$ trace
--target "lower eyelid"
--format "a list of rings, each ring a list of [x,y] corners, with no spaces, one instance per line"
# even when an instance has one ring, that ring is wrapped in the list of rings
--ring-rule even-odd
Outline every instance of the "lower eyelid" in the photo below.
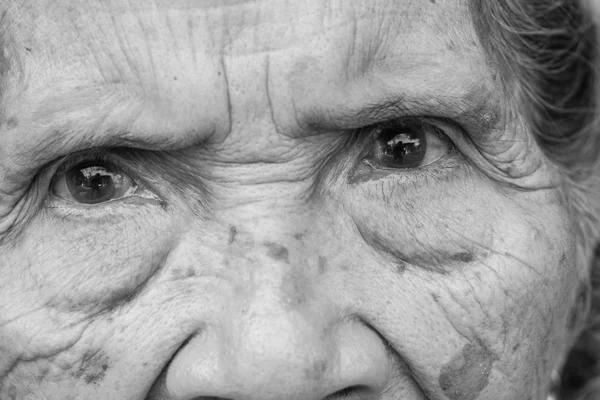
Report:
[[[152,198],[148,198],[135,195],[117,200],[109,201],[101,204],[89,205],[72,202],[50,195],[46,200],[42,208],[58,213],[61,217],[82,219],[89,218],[95,219],[108,217],[117,218],[120,216],[132,215],[142,213],[146,214],[149,207],[153,209],[159,208],[165,210],[166,204],[155,196]]]
[[[378,181],[382,179],[393,179],[399,186],[410,184],[413,189],[421,186],[420,181],[426,181],[421,184],[429,184],[431,179],[442,181],[455,176],[457,170],[466,169],[467,162],[464,157],[456,148],[452,147],[446,155],[431,163],[414,169],[377,169],[367,165],[360,161],[350,175],[347,182],[352,186]]]

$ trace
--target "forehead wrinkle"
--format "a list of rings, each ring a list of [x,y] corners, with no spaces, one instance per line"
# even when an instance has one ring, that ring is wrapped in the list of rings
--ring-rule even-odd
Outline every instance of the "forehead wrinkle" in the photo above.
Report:
[[[354,15],[352,30],[353,38],[348,47],[344,72],[335,77],[325,77],[310,81],[313,87],[324,88],[313,95],[302,88],[295,88],[292,102],[301,126],[319,130],[324,129],[353,128],[403,114],[428,112],[436,116],[459,117],[477,127],[489,128],[504,119],[503,100],[505,93],[495,77],[497,71],[492,71],[481,48],[465,1],[455,2],[444,2],[451,12],[431,12],[432,20],[421,27],[422,20],[406,27],[385,23],[369,26],[361,25],[358,18]],[[304,78],[303,82],[311,80]]]
[[[409,21],[422,18],[425,13],[420,9],[429,7],[416,1],[405,1],[403,6],[389,0],[382,0],[367,4],[359,0],[342,1],[338,0],[293,3],[289,1],[280,2],[260,1],[230,1],[219,7],[212,1],[206,6],[204,2],[182,1],[136,1],[86,2],[83,7],[80,0],[65,0],[58,3],[40,0],[27,11],[31,19],[42,18],[59,26],[70,21],[73,26],[75,21],[82,19],[85,31],[89,30],[91,25],[104,25],[98,27],[99,37],[110,39],[111,34],[105,31],[113,29],[102,20],[108,15],[115,18],[117,25],[121,19],[126,22],[133,17],[141,19],[156,20],[175,18],[170,22],[164,22],[172,27],[185,24],[182,18],[187,18],[187,24],[194,24],[191,35],[201,35],[204,41],[211,41],[211,54],[237,54],[266,52],[295,46],[311,38],[316,38],[331,30],[344,29],[351,24],[351,14],[358,15],[373,27],[380,27],[397,25],[395,19],[401,21],[401,25],[406,25]],[[132,24],[125,24],[128,34],[134,33],[136,29]],[[35,24],[28,30],[34,32],[39,24]],[[80,40],[91,40],[82,36]],[[427,11],[427,16],[434,13]],[[389,23],[383,23],[386,19]]]
[[[391,24],[386,24],[389,25],[384,28],[380,25],[376,25],[374,29],[379,30],[383,29],[385,30],[390,29]],[[124,129],[120,129],[121,133],[121,134],[128,131]],[[373,35],[367,34],[367,38],[372,38]],[[400,10],[396,12],[398,13],[402,13],[405,11]],[[386,34],[382,35],[386,38],[390,36]],[[369,102],[368,100],[364,101],[368,104]],[[390,12],[390,18],[393,13]],[[369,22],[372,19],[368,19]],[[409,97],[407,96],[402,96],[405,97]],[[115,131],[119,131],[118,129]],[[376,109],[376,108],[377,107],[373,108]],[[389,3],[384,3],[387,4]],[[341,21],[344,22],[346,21]],[[391,107],[386,107],[389,108]]]

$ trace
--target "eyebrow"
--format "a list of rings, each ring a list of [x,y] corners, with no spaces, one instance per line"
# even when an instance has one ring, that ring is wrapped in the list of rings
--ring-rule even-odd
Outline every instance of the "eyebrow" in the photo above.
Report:
[[[35,110],[32,126],[24,129],[31,131],[31,136],[19,142],[11,151],[16,163],[24,170],[32,172],[63,156],[74,152],[97,148],[124,147],[160,151],[193,146],[212,133],[211,122],[207,121],[207,126],[200,126],[194,131],[187,129],[176,131],[172,121],[161,126],[153,120],[148,121],[140,120],[135,115],[137,111],[149,111],[142,98],[137,98],[130,93],[123,96],[116,96],[109,90],[101,91],[96,88],[87,88],[72,92],[64,92],[43,100],[42,105],[51,104],[50,109]],[[152,129],[145,130],[133,125],[141,121],[144,126],[152,126]],[[156,121],[162,121],[160,117],[150,113]],[[15,131],[8,131],[4,134],[14,134]],[[126,110],[123,114],[115,110]],[[61,106],[62,99],[67,99]]]
[[[492,94],[480,88],[474,88],[461,96],[420,95],[416,96],[394,96],[390,98],[385,98],[356,107],[340,106],[335,110],[313,111],[308,112],[307,125],[310,130],[317,132],[323,131],[355,129],[401,117],[410,116],[434,117],[442,119],[452,120],[464,126],[470,130],[482,133],[498,127],[505,119],[506,110],[503,109],[497,95]]]
[[[28,147],[23,144],[15,158],[27,169],[32,172],[66,154],[95,148],[124,147],[158,151],[165,150],[175,150],[202,144],[211,134],[211,129],[200,128],[196,131],[172,131],[150,132],[134,130],[115,119],[98,130],[106,117],[103,113],[94,116],[91,108],[105,110],[105,114],[117,108],[136,107],[136,101],[131,101],[131,96],[120,98],[99,95],[98,91],[92,91],[94,96],[82,95],[87,101],[79,102],[69,101],[70,106],[58,109],[43,116],[41,123],[45,128],[35,133],[37,137]],[[461,95],[410,95],[396,94],[353,106],[346,104],[329,105],[325,108],[321,105],[317,105],[300,116],[302,136],[324,132],[347,131],[406,116],[418,116],[444,118],[455,121],[465,127],[467,132],[476,132],[483,134],[493,128],[502,120],[503,112],[497,97],[478,88],[474,88]],[[59,99],[70,96],[70,93],[60,94]]]

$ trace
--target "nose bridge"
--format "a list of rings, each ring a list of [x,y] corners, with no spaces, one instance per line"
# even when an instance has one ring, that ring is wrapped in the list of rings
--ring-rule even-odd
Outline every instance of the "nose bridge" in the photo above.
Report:
[[[255,222],[252,230],[246,230],[243,225],[230,226],[229,235],[226,246],[223,250],[225,267],[234,274],[233,278],[243,296],[259,301],[263,309],[283,307],[300,307],[310,302],[312,297],[317,295],[317,288],[321,271],[319,249],[315,248],[314,240],[307,240],[306,230],[301,229],[298,223],[282,223],[273,228],[273,218],[268,225]],[[263,297],[268,297],[268,301],[262,301]]]
[[[231,313],[235,318],[227,318],[221,321],[223,329],[231,335],[231,348],[237,352],[239,360],[252,360],[272,366],[282,364],[288,372],[295,368],[306,369],[313,365],[323,365],[323,358],[333,358],[328,332],[336,322],[336,312],[332,305],[324,299],[320,298],[316,286],[318,280],[314,260],[310,260],[309,253],[302,242],[265,240],[256,250],[255,254],[243,260],[250,264],[245,267],[253,270],[251,281],[234,304]],[[280,369],[276,368],[269,373],[275,373]],[[316,308],[320,309],[318,313],[312,312]]]
[[[336,369],[338,354],[331,335],[333,318],[324,314],[316,316],[300,309],[290,307],[285,294],[280,295],[278,299],[258,293],[249,303],[248,308],[242,309],[235,320],[231,320],[224,329],[230,336],[229,348],[234,352],[233,358],[225,361],[230,365],[232,376],[240,380],[240,385],[247,385],[250,381],[258,392],[266,389],[275,379],[296,392],[308,392],[310,387],[315,391],[328,380],[327,376]]]

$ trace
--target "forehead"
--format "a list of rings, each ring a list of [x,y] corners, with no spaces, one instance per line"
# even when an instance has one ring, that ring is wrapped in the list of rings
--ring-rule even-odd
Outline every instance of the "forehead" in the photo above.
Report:
[[[483,87],[493,86],[465,1],[449,0],[195,0],[109,0],[17,1],[9,2],[4,22],[20,72],[19,79],[12,79],[13,90],[19,97],[7,114],[18,114],[43,126],[59,116],[64,120],[95,116],[104,122],[121,119],[114,123],[116,131],[143,131],[147,139],[161,142],[160,132],[192,132],[230,130],[232,119],[260,118],[266,113],[284,130],[293,130],[292,124],[301,125],[303,119],[317,114],[326,115],[332,110],[355,109],[393,97],[429,99],[454,98],[479,102],[469,97],[474,92],[485,98]]]
[[[183,33],[189,34],[213,51],[252,52],[271,51],[311,42],[328,32],[339,31],[361,35],[392,35],[387,39],[394,39],[393,35],[402,34],[408,39],[428,34],[434,36],[456,36],[456,29],[469,30],[469,23],[465,1],[437,0],[308,0],[299,2],[286,0],[124,0],[67,0],[58,2],[46,0],[34,1],[13,0],[5,3],[12,20],[33,22],[23,34],[26,38],[32,30],[39,34],[58,25],[64,33],[80,34],[86,31],[90,34],[109,33],[102,30],[127,25],[129,35],[144,34],[146,39],[156,39],[157,29],[168,28],[171,36]],[[103,32],[94,32],[95,28],[100,28]]]
[[[7,27],[22,46],[16,50],[25,57],[52,66],[59,64],[73,79],[82,74],[89,79],[91,70],[97,70],[104,80],[111,78],[117,79],[138,78],[146,72],[165,71],[195,62],[196,75],[218,57],[234,57],[239,58],[270,54],[275,57],[286,58],[293,64],[299,65],[295,72],[311,63],[314,68],[303,68],[321,73],[324,66],[343,67],[351,77],[368,72],[373,68],[388,69],[396,72],[456,61],[468,55],[478,56],[474,33],[465,2],[453,0],[310,0],[303,1],[261,0],[117,0],[103,1],[91,0],[35,1],[19,2],[9,2]]]

